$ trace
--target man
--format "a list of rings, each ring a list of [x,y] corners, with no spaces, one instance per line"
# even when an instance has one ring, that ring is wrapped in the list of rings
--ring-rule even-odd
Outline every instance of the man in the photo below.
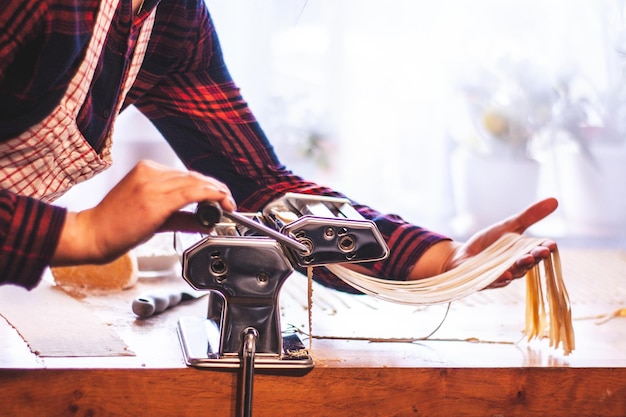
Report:
[[[34,288],[46,266],[107,262],[161,230],[196,229],[195,220],[180,209],[192,203],[205,200],[217,202],[230,212],[238,206],[245,211],[256,211],[287,192],[295,192],[337,196],[342,194],[298,177],[282,165],[228,73],[210,15],[202,0],[27,0],[20,2],[0,0],[0,223],[0,282]],[[506,232],[521,232],[555,210],[557,202],[549,198],[461,243],[355,202],[355,207],[363,216],[376,222],[390,248],[390,257],[367,267],[368,274],[392,279],[418,279],[450,270],[481,251]],[[178,172],[147,161],[139,164],[94,208],[74,214],[50,203],[75,183],[88,179],[110,165],[111,132],[117,114],[131,103],[144,113],[156,126],[191,172]],[[556,245],[550,240],[516,261],[493,286],[504,285],[550,254]],[[336,288],[349,290],[347,286],[322,268],[317,268],[316,280]]]

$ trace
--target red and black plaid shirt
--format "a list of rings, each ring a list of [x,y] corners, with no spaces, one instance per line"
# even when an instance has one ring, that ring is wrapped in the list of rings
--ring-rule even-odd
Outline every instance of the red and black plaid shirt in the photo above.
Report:
[[[150,10],[158,4],[155,24],[142,69],[126,100],[125,106],[133,104],[153,122],[189,168],[220,179],[230,187],[241,211],[255,211],[286,192],[339,195],[331,189],[306,181],[295,175],[279,162],[272,147],[228,73],[210,15],[203,0],[147,0],[139,17],[131,14],[131,0],[121,0],[86,102],[78,117],[78,126],[91,145],[99,151],[112,119],[111,112],[119,98],[124,71],[130,60],[140,24]],[[0,0],[0,141],[14,137],[45,117],[60,100],[88,42],[100,0]],[[65,210],[0,190],[0,282],[15,283],[29,288],[36,285],[56,246],[65,214]],[[373,275],[403,279],[423,251],[444,237],[408,223],[393,215],[383,215],[368,207],[355,203],[358,210],[367,218],[375,221],[389,245],[391,252],[389,259],[369,265]],[[346,289],[346,285],[326,272],[317,270],[316,279],[335,288]]]

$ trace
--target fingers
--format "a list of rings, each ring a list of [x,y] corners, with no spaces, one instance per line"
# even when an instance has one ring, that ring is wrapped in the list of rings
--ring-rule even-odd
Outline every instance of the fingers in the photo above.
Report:
[[[192,213],[182,213],[181,210],[191,204],[206,200],[216,202],[226,211],[235,211],[236,206],[228,187],[217,179],[205,176],[198,173],[175,170],[150,161],[142,161],[137,164],[103,199],[98,205],[81,213],[73,228],[78,230],[73,235],[90,236],[91,241],[82,244],[91,249],[88,254],[81,254],[73,247],[68,246],[68,250],[64,254],[64,261],[99,260],[107,260],[126,251],[151,237],[155,232],[169,230],[202,231]]]
[[[233,211],[237,208],[229,188],[219,180],[191,171],[187,172],[168,168],[151,161],[140,161],[129,174],[130,179],[138,178],[137,191],[151,195],[153,200],[161,199],[165,203],[182,207],[192,203],[208,200],[217,202],[224,210]]]
[[[556,249],[556,243],[551,240],[546,240],[540,245],[532,249],[529,253],[522,256],[516,260],[512,266],[495,281],[487,287],[490,288],[499,288],[507,286],[514,280],[524,277],[530,269],[543,260],[550,256],[551,252]]]
[[[498,279],[485,288],[490,289],[502,288],[508,286],[513,280],[514,279],[507,275],[503,275]]]
[[[511,222],[515,225],[511,228],[518,233],[522,233],[527,229],[552,213],[558,208],[558,201],[554,198],[547,198],[535,203],[528,207],[520,213],[508,219],[507,222]]]
[[[538,246],[534,248],[529,253],[517,259],[508,272],[512,275],[512,278],[519,278],[524,276],[530,269],[543,260],[550,256],[552,251],[551,246]]]

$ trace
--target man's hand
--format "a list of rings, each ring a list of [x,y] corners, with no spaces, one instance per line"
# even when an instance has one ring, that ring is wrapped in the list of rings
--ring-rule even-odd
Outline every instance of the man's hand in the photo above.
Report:
[[[150,161],[142,161],[137,164],[105,197],[96,207],[80,212],[68,212],[65,224],[52,262],[53,266],[87,263],[101,263],[110,261],[148,239],[156,232],[171,230],[198,231],[200,227],[193,214],[179,211],[190,204],[206,200],[216,202],[227,212],[237,209],[230,191],[226,185],[216,179],[196,173],[171,169]]]
[[[558,203],[555,198],[548,198],[532,205],[520,213],[480,231],[475,234],[465,243],[457,248],[456,253],[451,258],[445,270],[450,270],[485,249],[506,233],[516,233],[521,234],[527,229],[556,210]],[[549,256],[556,248],[556,242],[548,239],[524,256],[517,259],[514,263],[505,273],[489,286],[491,288],[504,286],[509,284],[514,279],[523,277],[533,266]]]
[[[446,241],[436,244],[424,254],[416,264],[411,272],[410,279],[418,279],[439,274],[459,266],[465,261],[476,255],[495,242],[506,233],[521,233],[556,210],[558,203],[555,198],[548,198],[532,205],[523,211],[476,233],[465,243]],[[546,240],[527,254],[517,259],[509,269],[493,283],[488,287],[495,288],[507,285],[514,279],[522,277],[536,264],[549,256],[556,248],[556,243],[550,240]]]

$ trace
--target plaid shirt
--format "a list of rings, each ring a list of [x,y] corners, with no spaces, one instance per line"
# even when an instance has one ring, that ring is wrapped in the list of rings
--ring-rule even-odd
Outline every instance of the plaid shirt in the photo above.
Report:
[[[112,110],[116,105],[141,24],[151,9],[159,3],[154,27],[142,68],[123,106],[133,104],[154,123],[188,168],[218,178],[230,187],[241,211],[255,211],[287,192],[341,196],[338,192],[299,178],[281,164],[266,137],[230,76],[223,60],[217,35],[203,0],[146,0],[139,16],[132,16],[130,0],[122,0],[119,5],[89,94],[77,120],[79,128],[94,149],[99,150],[113,120]],[[0,0],[0,141],[16,136],[46,116],[62,97],[89,39],[100,0],[28,0],[20,1]],[[30,288],[36,285],[56,246],[65,215],[63,209],[5,191],[0,192],[0,282],[10,282]],[[364,217],[375,221],[390,247],[390,255],[386,260],[369,264],[372,274],[383,277],[404,279],[415,262],[428,247],[446,238],[404,221],[398,216],[381,214],[373,209],[355,202],[355,206]],[[336,288],[349,290],[348,286],[321,268],[316,268],[316,280]]]

